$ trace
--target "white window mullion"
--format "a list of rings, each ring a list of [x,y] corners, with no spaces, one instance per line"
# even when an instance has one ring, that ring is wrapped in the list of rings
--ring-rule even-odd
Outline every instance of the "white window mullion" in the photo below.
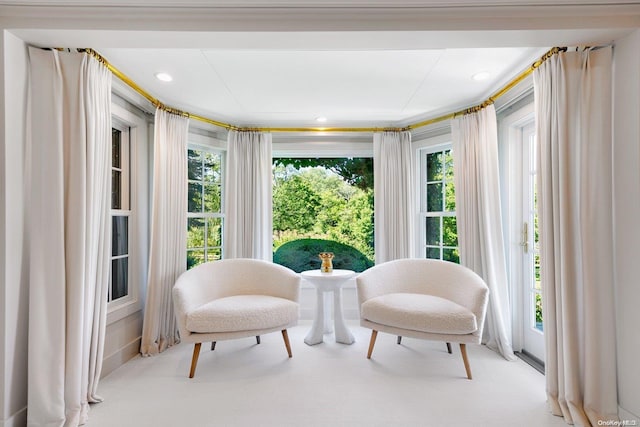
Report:
[[[114,151],[110,163],[112,175],[119,175],[120,188],[112,188],[111,205],[110,218],[113,229],[112,233],[121,232],[117,224],[113,228],[114,222],[126,222],[126,248],[118,235],[109,236],[112,243],[119,245],[119,249],[110,248],[109,255],[110,276],[108,286],[107,324],[111,324],[128,316],[142,309],[140,290],[147,280],[148,244],[148,225],[147,210],[149,206],[148,181],[150,177],[149,171],[148,132],[148,125],[144,116],[113,102],[111,106],[113,137],[119,137],[119,151]],[[118,148],[118,141],[112,141],[114,150]],[[122,277],[126,277],[126,288],[122,287],[123,282]],[[119,156],[119,161],[114,162],[113,158]]]
[[[122,202],[121,206],[123,210],[130,211],[130,199],[131,201],[130,192],[131,187],[130,184],[130,169],[131,171],[130,162],[130,132],[128,127],[122,131],[121,159],[122,177],[123,181],[122,188]]]
[[[452,172],[447,168],[447,156],[450,151],[450,147],[441,145],[435,148],[422,150],[420,162],[421,168],[421,210],[420,214],[421,220],[422,247],[424,256],[428,258],[435,258],[435,253],[437,250],[438,255],[437,259],[445,259],[445,251],[447,259],[451,257],[450,251],[457,251],[457,246],[451,246],[449,241],[445,242],[445,227],[446,223],[445,218],[456,217],[455,211],[450,211],[447,205],[447,190],[451,184],[451,180],[448,175]],[[438,226],[438,232],[432,241],[428,241],[427,236],[429,228],[427,226],[430,220],[435,222],[434,218],[437,218]],[[441,199],[438,207],[428,199],[430,195],[429,189],[433,190],[433,185],[440,185],[440,191],[438,197]],[[430,161],[432,166],[437,166],[440,170],[440,174],[436,175],[429,171]],[[439,156],[436,159],[429,156]],[[436,208],[439,210],[428,210]]]
[[[126,218],[126,231],[122,230],[116,230],[112,227],[112,243],[115,237],[113,233],[123,233],[122,239],[126,240],[126,248],[124,248],[124,253],[113,254],[114,248],[110,249],[111,260],[110,269],[110,277],[108,293],[108,302],[125,299],[129,296],[130,292],[131,270],[132,266],[129,258],[131,245],[131,220],[130,199],[131,193],[130,186],[130,132],[128,127],[124,126],[114,126],[112,137],[116,139],[114,150],[118,150],[116,154],[119,159],[119,165],[112,163],[111,168],[113,172],[117,172],[120,179],[118,188],[112,188],[112,207],[111,212],[112,224],[115,218]],[[126,260],[126,271],[124,272],[123,283],[119,283],[121,286],[122,295],[114,295],[114,287],[117,279],[113,270],[114,262],[119,260]]]
[[[212,230],[210,224],[210,220],[214,218],[219,218],[223,228],[224,226],[224,215],[221,208],[222,204],[222,195],[223,187],[222,178],[223,166],[222,161],[223,157],[221,153],[199,145],[194,147],[190,145],[188,148],[190,156],[198,155],[198,160],[197,164],[201,171],[200,175],[193,173],[189,175],[197,179],[189,179],[188,182],[199,187],[202,193],[199,195],[200,207],[199,212],[187,212],[187,219],[196,219],[200,221],[202,225],[199,229],[202,233],[202,244],[200,245],[197,241],[193,241],[188,237],[187,243],[188,267],[189,268],[201,262],[206,262],[213,253],[219,250],[222,254],[222,246],[209,246],[209,235]],[[207,191],[212,186],[220,191],[217,195],[220,199],[220,206],[217,211],[213,212],[207,211],[206,197]],[[207,172],[207,158],[208,154],[212,156],[213,165],[210,166],[219,172],[217,174],[212,171]],[[190,166],[196,162],[189,162]],[[189,172],[194,171],[190,168]],[[213,173],[213,179],[210,178]]]

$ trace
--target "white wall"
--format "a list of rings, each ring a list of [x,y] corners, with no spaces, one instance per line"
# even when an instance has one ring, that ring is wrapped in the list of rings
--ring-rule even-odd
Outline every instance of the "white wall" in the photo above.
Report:
[[[613,118],[614,130],[614,241],[616,275],[615,280],[617,335],[618,401],[621,408],[621,418],[632,416],[640,419],[640,370],[637,362],[640,351],[640,337],[638,317],[638,306],[640,302],[640,264],[637,259],[640,251],[640,135],[640,31],[636,30],[633,34],[616,41],[614,49],[614,114]]]
[[[6,169],[5,164],[5,134],[0,134],[0,297],[0,404],[0,425],[5,425],[4,420],[8,417],[4,414],[6,405],[5,398],[8,394],[6,391],[5,345],[6,327],[5,315],[6,309],[6,284],[5,269],[6,261],[5,257],[6,253],[6,237],[5,208],[6,204],[5,191],[5,173]],[[2,71],[1,75],[5,76],[4,69],[4,38],[5,40],[4,31],[0,30],[0,68]],[[0,102],[0,129],[5,129],[4,102]],[[0,100],[4,100],[4,94],[5,80],[0,78]]]
[[[2,380],[0,410],[1,426],[26,425],[27,383],[27,334],[28,312],[28,282],[23,254],[24,203],[23,180],[26,117],[27,53],[25,44],[19,39],[4,30],[2,37],[2,66],[4,78],[0,84],[4,89],[0,117],[4,121],[3,132],[0,136],[0,147],[3,154],[0,158],[1,192],[5,198],[1,201],[0,228],[2,249],[0,263],[2,302],[0,306],[0,320],[2,341],[0,345],[0,359],[2,363]],[[34,349],[41,352],[47,349]]]
[[[104,354],[101,378],[109,374],[132,358],[139,354],[141,341],[143,318],[143,311],[141,309],[107,325],[105,333]]]
[[[5,345],[6,327],[5,315],[6,309],[6,279],[5,275],[6,255],[6,222],[5,208],[6,204],[5,191],[5,173],[6,169],[5,164],[5,143],[6,135],[0,132],[0,421],[0,425],[4,425],[6,403],[4,398],[8,395],[6,391],[6,378],[5,357],[6,343]],[[0,30],[0,64],[1,76],[5,75],[4,68],[5,59],[4,39],[5,41],[4,31]],[[5,113],[4,102],[0,102],[0,129],[5,129]],[[4,100],[5,79],[0,79],[0,100]]]

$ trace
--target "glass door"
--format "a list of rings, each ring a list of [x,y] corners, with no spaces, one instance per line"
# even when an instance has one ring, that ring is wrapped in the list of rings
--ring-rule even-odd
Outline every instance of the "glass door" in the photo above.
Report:
[[[521,239],[520,243],[522,262],[522,305],[521,309],[522,341],[522,350],[538,359],[544,363],[544,327],[542,307],[542,298],[540,274],[540,252],[537,207],[536,186],[536,140],[534,124],[530,123],[522,129],[522,204]]]

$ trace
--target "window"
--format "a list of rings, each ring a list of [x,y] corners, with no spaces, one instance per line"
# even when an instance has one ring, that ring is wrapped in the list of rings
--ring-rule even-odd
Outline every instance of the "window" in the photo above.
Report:
[[[459,256],[455,204],[455,191],[453,177],[453,158],[451,148],[434,150],[424,150],[421,155],[421,169],[422,173],[421,186],[421,210],[423,237],[423,253],[426,258],[440,259],[459,263]]]
[[[112,228],[110,256],[110,275],[107,294],[108,305],[107,310],[107,324],[111,324],[142,310],[142,299],[147,281],[149,249],[149,170],[150,146],[148,137],[146,116],[132,109],[124,108],[115,98],[111,106],[112,112],[112,147],[111,170],[112,175],[111,206],[111,224]]]
[[[276,157],[273,162],[273,225],[274,263],[280,264],[299,272],[320,267],[320,260],[317,254],[321,252],[335,252],[334,265],[336,269],[348,269],[360,272],[374,265],[373,192],[373,159],[369,157],[301,158],[288,158]]]
[[[222,241],[224,221],[222,199],[223,153],[206,148],[191,146],[188,150],[188,197],[187,228],[187,268],[209,261],[214,261],[222,258]]]
[[[110,283],[108,291],[108,303],[127,297],[129,292],[130,265],[129,260],[130,251],[129,226],[131,214],[130,187],[130,132],[128,127],[112,127],[112,184],[111,207],[112,229]]]

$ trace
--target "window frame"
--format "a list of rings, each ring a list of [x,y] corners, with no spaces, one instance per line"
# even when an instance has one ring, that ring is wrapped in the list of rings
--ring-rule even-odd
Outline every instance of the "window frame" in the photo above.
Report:
[[[440,217],[438,218],[452,217],[457,218],[457,211],[445,211],[429,212],[427,206],[427,155],[452,149],[451,134],[445,134],[421,140],[417,140],[414,144],[416,168],[416,177],[417,183],[416,187],[418,204],[417,223],[416,229],[420,234],[420,238],[416,240],[416,253],[418,258],[427,258],[427,251],[429,247],[436,247],[433,245],[427,245],[426,238],[426,218],[431,217]],[[443,236],[443,228],[441,225],[439,240],[440,259],[443,259],[444,249],[459,249],[459,245],[454,247],[448,245],[444,245]],[[443,205],[445,201],[443,192]],[[442,182],[445,183],[444,175]]]
[[[113,247],[111,247],[110,254],[111,265],[110,270],[107,303],[113,306],[117,306],[125,303],[131,299],[129,289],[129,285],[132,269],[130,260],[131,250],[131,224],[132,220],[131,199],[131,128],[116,118],[112,119],[112,129],[120,131],[120,168],[115,168],[112,161],[111,168],[112,173],[116,171],[120,172],[120,208],[117,209],[111,208],[110,213],[112,223],[111,228],[111,242],[113,242],[113,221],[114,217],[127,217],[127,247],[126,254],[117,255],[113,256]],[[113,261],[127,258],[127,294],[116,299],[112,298]],[[112,189],[112,198],[113,196],[113,187]]]
[[[145,118],[139,116],[114,102],[111,106],[112,110],[112,128],[128,133],[129,156],[128,191],[129,209],[110,209],[109,213],[111,218],[116,214],[120,216],[128,216],[128,294],[115,300],[107,302],[107,325],[111,324],[141,310],[146,286],[148,259],[148,227],[149,223],[148,214],[149,208],[148,167],[149,151],[147,122]],[[109,297],[111,293],[111,279],[110,277],[108,293]],[[109,258],[112,259],[112,250],[110,242]]]
[[[535,124],[535,115],[534,102],[529,102],[520,108],[498,117],[499,143],[500,154],[502,207],[503,219],[503,231],[505,238],[505,251],[509,283],[510,301],[511,305],[512,341],[514,351],[520,351],[524,348],[526,320],[523,312],[524,300],[528,297],[523,290],[522,279],[525,274],[524,258],[520,244],[522,235],[522,223],[523,213],[526,208],[523,204],[520,195],[525,184],[522,177],[522,170],[526,165],[522,165],[522,151],[524,147],[527,128]],[[530,227],[529,236],[533,234]]]
[[[189,212],[188,203],[187,204],[187,223],[185,226],[188,233],[188,221],[192,218],[202,218],[204,221],[204,236],[202,248],[189,248],[188,243],[184,250],[188,254],[189,251],[194,249],[198,250],[202,249],[204,252],[205,260],[207,260],[208,249],[217,247],[220,251],[220,259],[225,259],[224,240],[225,214],[225,198],[226,176],[226,143],[215,138],[198,134],[190,134],[187,146],[187,150],[196,150],[216,154],[220,156],[220,212]],[[221,220],[221,227],[220,246],[207,246],[207,219],[217,218]],[[187,185],[192,181],[187,177]]]
[[[275,135],[272,144],[272,163],[274,158],[280,157],[299,158],[325,158],[348,157],[366,157],[373,158],[374,151],[372,137],[359,138],[353,135],[345,136],[346,135],[334,136],[330,135],[326,136],[320,141],[316,138],[294,135]],[[343,285],[343,289],[356,289],[355,279],[351,279]],[[303,280],[301,284],[301,290],[316,289],[310,282]],[[313,318],[313,311],[307,312],[305,308],[302,308],[301,318]],[[350,314],[347,309],[344,314],[354,318],[358,317],[357,309]]]

